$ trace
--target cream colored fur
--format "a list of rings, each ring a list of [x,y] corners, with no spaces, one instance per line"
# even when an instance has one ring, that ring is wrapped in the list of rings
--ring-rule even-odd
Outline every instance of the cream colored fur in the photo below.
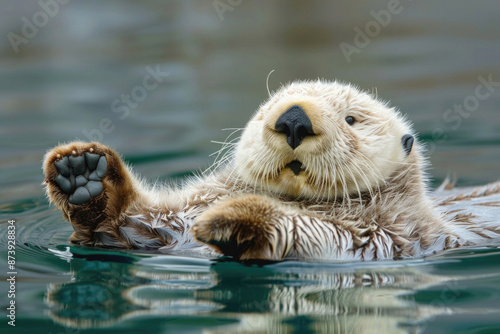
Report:
[[[277,92],[262,106],[247,125],[237,146],[235,160],[236,170],[244,181],[276,194],[288,194],[295,197],[331,200],[377,188],[399,167],[404,163],[405,156],[400,140],[403,135],[412,132],[409,125],[398,112],[354,87],[334,82],[295,82]],[[306,137],[300,146],[292,150],[283,139],[283,135],[274,130],[274,125],[281,114],[293,105],[300,105],[305,109],[312,122],[316,136]],[[300,160],[305,165],[306,173],[296,178],[289,169],[284,168],[287,163],[294,160]],[[353,116],[357,122],[351,127],[345,121],[346,116]]]

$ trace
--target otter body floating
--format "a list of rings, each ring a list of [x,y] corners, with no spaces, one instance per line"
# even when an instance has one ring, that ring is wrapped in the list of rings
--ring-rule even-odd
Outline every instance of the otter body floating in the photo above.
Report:
[[[228,255],[238,259],[281,260],[287,258],[348,261],[388,259],[425,256],[439,251],[464,245],[484,244],[500,236],[499,210],[500,182],[464,192],[440,189],[429,194],[424,170],[427,164],[409,123],[397,110],[352,86],[335,82],[316,81],[312,82],[295,82],[280,89],[263,104],[247,125],[227,164],[219,163],[204,176],[191,179],[181,188],[162,186],[151,187],[139,180],[112,149],[98,143],[75,142],[52,149],[45,156],[44,169],[47,194],[75,229],[69,240],[73,243],[86,246],[138,249],[156,249],[162,252],[191,252]]]

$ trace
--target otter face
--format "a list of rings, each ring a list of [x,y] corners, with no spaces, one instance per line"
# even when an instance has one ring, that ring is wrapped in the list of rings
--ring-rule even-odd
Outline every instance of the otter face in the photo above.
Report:
[[[353,194],[359,194],[382,186],[395,171],[402,166],[412,150],[413,138],[410,127],[394,109],[352,86],[338,83],[317,81],[318,82],[295,82],[281,89],[262,105],[247,125],[236,149],[235,161],[237,173],[246,183],[274,193],[299,198],[330,200],[334,198],[343,198]]]

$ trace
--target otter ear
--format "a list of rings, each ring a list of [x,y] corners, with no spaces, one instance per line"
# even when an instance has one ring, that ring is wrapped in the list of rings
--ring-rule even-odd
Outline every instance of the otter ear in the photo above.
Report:
[[[410,153],[414,142],[414,138],[413,136],[409,134],[405,134],[401,139],[403,148],[406,153],[407,157]]]

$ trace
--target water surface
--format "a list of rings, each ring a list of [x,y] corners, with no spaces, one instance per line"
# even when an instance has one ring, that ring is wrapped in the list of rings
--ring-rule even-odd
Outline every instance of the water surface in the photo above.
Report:
[[[16,327],[7,326],[5,315],[0,326],[13,333],[31,331],[43,333],[205,332],[336,333],[500,333],[500,250],[496,247],[461,249],[424,259],[351,264],[286,262],[260,265],[219,260],[82,248],[67,244],[72,228],[44,198],[40,165],[45,150],[61,142],[87,138],[85,134],[98,129],[103,119],[109,119],[113,128],[98,139],[118,150],[148,180],[175,180],[210,165],[209,154],[220,147],[209,140],[222,141],[230,133],[223,128],[241,128],[266,97],[266,76],[275,69],[268,82],[271,91],[290,80],[324,78],[353,82],[398,106],[413,122],[421,139],[428,145],[434,186],[448,175],[456,175],[460,186],[476,185],[498,180],[500,167],[500,87],[494,87],[490,95],[458,122],[445,118],[446,112],[472,95],[483,77],[500,81],[500,30],[497,1],[443,1],[432,3],[402,1],[402,10],[348,62],[339,47],[342,42],[354,44],[355,29],[375,20],[370,11],[387,10],[387,1],[304,2],[300,1],[244,2],[219,17],[211,1],[73,1],[63,7],[16,53],[6,37],[0,40],[0,215],[2,246],[7,244],[7,220],[16,219],[17,310]],[[23,16],[31,20],[41,9],[37,2],[22,0],[2,1],[0,27],[3,37],[10,32],[22,34]],[[128,111],[113,109],[113,101],[141,86],[149,69],[158,67],[163,75],[160,83],[145,98],[128,106]],[[0,251],[2,310],[7,307],[6,291],[7,255],[5,245]]]

